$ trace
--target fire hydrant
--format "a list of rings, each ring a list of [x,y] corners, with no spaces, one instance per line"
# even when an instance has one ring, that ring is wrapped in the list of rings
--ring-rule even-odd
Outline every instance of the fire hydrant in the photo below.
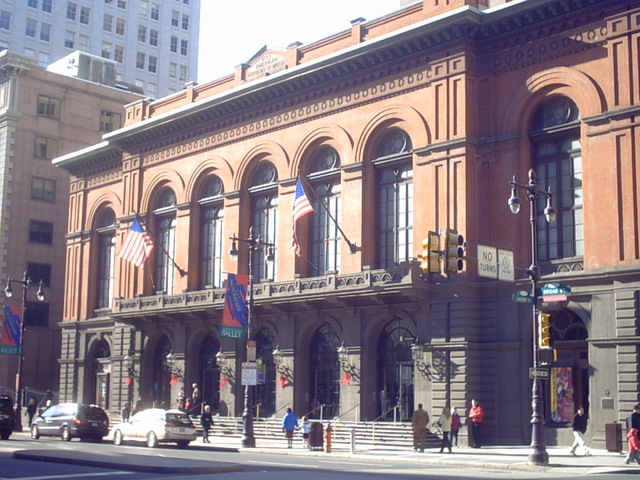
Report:
[[[325,452],[327,453],[331,453],[332,432],[332,430],[331,423],[328,423],[325,429]]]

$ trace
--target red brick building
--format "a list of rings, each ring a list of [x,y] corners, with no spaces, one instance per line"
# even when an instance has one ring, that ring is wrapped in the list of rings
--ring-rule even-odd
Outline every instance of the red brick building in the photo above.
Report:
[[[408,418],[418,402],[434,413],[448,404],[464,412],[473,397],[485,405],[486,442],[521,444],[530,440],[532,349],[535,325],[531,305],[513,301],[514,293],[529,289],[533,242],[525,191],[520,191],[524,211],[516,217],[509,212],[510,180],[526,185],[529,169],[536,171],[541,198],[548,187],[558,210],[557,222],[545,223],[540,200],[535,239],[540,286],[557,282],[572,289],[566,300],[540,301],[540,310],[551,317],[551,344],[557,355],[542,386],[548,443],[570,442],[569,418],[580,404],[591,417],[590,439],[594,448],[605,443],[605,425],[624,417],[638,398],[640,254],[637,163],[640,9],[634,1],[561,1],[509,2],[424,0],[373,21],[355,20],[351,29],[309,45],[293,44],[283,51],[264,49],[229,76],[157,101],[142,101],[128,106],[125,127],[104,136],[101,144],[57,159],[55,163],[72,174],[61,366],[62,398],[93,401],[100,384],[110,392],[104,404],[115,412],[128,400],[173,404],[180,386],[199,382],[205,400],[223,415],[239,415],[244,407],[240,368],[247,355],[245,342],[219,337],[226,272],[248,273],[249,246],[240,241],[237,265],[227,254],[235,235],[247,240],[250,231],[275,247],[275,264],[265,263],[267,250],[253,251],[254,303],[251,331],[266,382],[256,387],[257,416],[279,415],[290,405],[300,414],[363,420]],[[438,272],[422,275],[419,258],[429,231],[439,232],[443,242],[447,229],[456,229],[467,241],[462,271],[450,272],[437,254]],[[115,257],[137,212],[157,245],[143,270]],[[513,252],[514,281],[495,280],[478,275],[478,245]],[[302,257],[290,251],[294,194],[298,173],[308,180],[315,212],[297,222]]]

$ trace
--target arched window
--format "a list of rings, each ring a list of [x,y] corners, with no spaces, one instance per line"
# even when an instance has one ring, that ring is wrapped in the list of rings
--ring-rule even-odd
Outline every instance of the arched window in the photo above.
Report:
[[[580,136],[580,118],[578,108],[572,100],[563,96],[557,95],[546,99],[534,114],[529,135],[532,147],[532,163],[537,175],[538,182],[542,189],[550,188],[558,211],[556,222],[549,223],[544,220],[544,212],[545,202],[538,202],[538,233],[539,261],[545,261],[582,256],[584,252],[583,224],[582,163]]]
[[[412,146],[410,138],[403,130],[396,128],[391,128],[381,139],[376,148],[376,157],[373,161],[376,168],[377,198],[376,238],[377,242],[377,268],[390,268],[410,259],[413,255],[412,231],[413,225],[413,191]]]
[[[114,282],[115,254],[116,226],[115,215],[112,209],[108,208],[101,215],[97,225],[98,241],[98,255],[96,308],[108,308],[112,306]]]
[[[339,414],[340,396],[339,382],[340,368],[337,349],[340,345],[338,334],[330,324],[324,324],[315,333],[312,338],[309,352],[310,358],[310,386],[309,393],[311,417],[317,419],[322,411],[322,418],[332,418]]]
[[[340,259],[339,250],[341,238],[337,225],[341,222],[340,201],[340,159],[337,151],[329,146],[322,146],[313,157],[309,178],[315,194],[310,196],[310,200],[314,209],[314,213],[311,217],[310,254],[310,276],[318,276],[325,275],[327,271],[340,271]]]
[[[400,419],[406,419],[410,418],[414,409],[414,366],[411,353],[411,347],[414,340],[414,336],[406,322],[400,319],[396,319],[387,324],[381,333],[378,342],[378,402],[380,415],[384,418],[391,419],[395,417],[394,409],[396,409]]]
[[[224,212],[222,195],[223,191],[223,184],[219,177],[214,175],[207,179],[204,185],[198,202],[201,210],[201,234],[200,257],[200,289],[208,286],[221,287],[223,282],[222,273],[223,241],[223,220]]]
[[[156,276],[155,280],[156,290],[169,294],[173,293],[175,283],[174,266],[173,259],[175,258],[176,246],[176,198],[172,189],[165,188],[160,192],[154,213],[156,221],[156,239],[158,244],[155,250],[156,260]]]
[[[252,233],[254,237],[259,237],[261,241],[276,244],[276,234],[278,222],[277,215],[278,198],[277,185],[277,173],[273,164],[267,161],[263,161],[258,166],[253,175],[250,189],[252,212]],[[275,263],[270,264],[266,263],[266,249],[259,249],[253,252],[252,261],[252,270],[254,281],[258,282],[265,279],[275,280],[276,276]]]

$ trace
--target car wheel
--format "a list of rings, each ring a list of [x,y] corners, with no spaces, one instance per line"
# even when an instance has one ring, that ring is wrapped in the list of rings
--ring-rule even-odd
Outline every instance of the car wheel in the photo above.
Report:
[[[152,431],[147,434],[147,438],[146,445],[150,448],[155,448],[158,444],[158,440],[156,434]]]
[[[0,433],[0,439],[5,440],[9,439],[11,432],[12,431],[3,431],[1,432]]]
[[[40,434],[37,426],[35,425],[34,424],[31,428],[31,438],[34,439],[38,439],[40,436]]]
[[[188,441],[178,441],[176,442],[178,446],[178,447],[182,449],[186,449],[189,445],[190,442]]]
[[[114,434],[114,444],[118,446],[123,444],[123,436],[120,430],[116,430],[116,431]]]
[[[68,427],[64,426],[62,429],[60,436],[63,441],[70,441],[71,439],[71,435]]]

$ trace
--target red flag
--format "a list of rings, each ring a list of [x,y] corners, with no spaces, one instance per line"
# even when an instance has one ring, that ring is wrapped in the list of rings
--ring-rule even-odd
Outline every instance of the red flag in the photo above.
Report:
[[[176,375],[172,375],[169,384],[172,385],[176,384],[178,382],[179,378],[180,377]]]
[[[119,254],[119,257],[133,264],[139,268],[144,268],[144,264],[153,249],[154,245],[153,241],[149,234],[141,227],[137,219],[134,220],[127,234]]]
[[[135,377],[131,376],[126,379],[125,384],[128,386],[132,385],[134,382],[134,378]]]
[[[287,378],[283,376],[280,376],[280,384],[281,388],[285,388],[287,383]]]
[[[219,384],[219,388],[221,388],[225,386],[228,382],[228,378],[224,376]]]
[[[296,254],[297,256],[301,256],[301,249],[297,238],[296,225],[298,220],[308,214],[314,212],[314,210],[307,196],[301,181],[299,177],[297,181],[294,201],[293,206],[293,228],[291,248]]]

